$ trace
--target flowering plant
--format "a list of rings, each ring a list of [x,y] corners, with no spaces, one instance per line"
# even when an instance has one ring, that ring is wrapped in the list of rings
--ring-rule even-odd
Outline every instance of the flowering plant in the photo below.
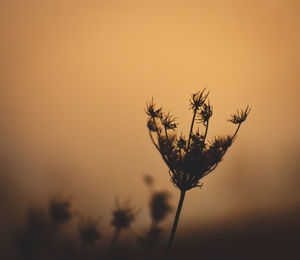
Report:
[[[171,178],[171,182],[180,190],[181,194],[173,226],[168,246],[168,250],[171,248],[179,218],[180,213],[185,195],[186,191],[196,187],[201,187],[200,180],[205,176],[212,172],[218,166],[226,152],[235,139],[241,125],[246,119],[250,111],[249,106],[233,115],[228,121],[238,125],[233,135],[227,135],[215,137],[207,142],[207,136],[210,119],[213,113],[213,108],[207,99],[210,92],[205,93],[205,88],[203,91],[192,94],[190,101],[190,109],[193,113],[191,125],[189,132],[188,138],[181,134],[178,138],[174,133],[178,125],[175,117],[172,116],[170,112],[165,113],[161,107],[157,107],[153,100],[146,104],[146,113],[148,116],[148,120],[147,124],[151,141],[159,152],[162,158],[169,168],[169,173]],[[194,127],[196,123],[204,126],[204,132],[200,131],[199,127],[194,131]]]

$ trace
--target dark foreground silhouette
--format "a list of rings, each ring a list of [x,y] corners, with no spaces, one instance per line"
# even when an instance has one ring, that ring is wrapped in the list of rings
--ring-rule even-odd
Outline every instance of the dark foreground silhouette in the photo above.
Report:
[[[153,192],[150,203],[152,223],[144,235],[136,235],[131,232],[124,232],[122,239],[116,238],[114,234],[109,238],[102,237],[101,226],[97,220],[81,218],[77,225],[71,225],[71,220],[77,216],[71,213],[71,205],[69,201],[60,199],[51,199],[48,204],[48,208],[31,208],[28,212],[24,225],[15,229],[13,236],[14,257],[10,256],[2,259],[50,259],[160,259],[164,259],[167,244],[166,239],[166,234],[160,224],[170,210],[170,206],[167,201],[165,192]],[[243,221],[220,224],[218,227],[200,227],[189,230],[179,236],[174,245],[174,249],[168,259],[299,259],[300,255],[299,249],[300,235],[300,208],[288,213],[272,214],[272,219],[269,215],[247,219]],[[134,220],[129,223],[124,216],[116,218],[113,213],[112,223],[118,227],[122,225],[132,225]],[[161,213],[160,209],[164,209],[165,214]],[[129,209],[120,207],[123,211]],[[121,222],[116,225],[116,221]],[[117,207],[114,212],[118,211]]]
[[[23,224],[13,229],[13,249],[15,254],[14,258],[28,260],[53,259],[156,259],[156,251],[163,239],[163,229],[161,224],[167,217],[172,210],[169,200],[170,194],[166,191],[156,191],[153,186],[153,179],[149,176],[145,176],[145,182],[150,188],[151,195],[149,202],[149,210],[151,222],[149,226],[144,234],[137,234],[125,231],[131,230],[140,210],[133,206],[129,200],[121,202],[117,199],[115,208],[112,212],[112,216],[110,224],[114,230],[111,237],[103,237],[101,231],[101,227],[105,224],[94,218],[87,218],[76,211],[72,209],[71,200],[60,197],[52,197],[48,202],[46,207],[35,207],[29,208]],[[128,241],[123,239],[128,237],[131,233],[131,237]],[[11,255],[8,259],[12,259]]]

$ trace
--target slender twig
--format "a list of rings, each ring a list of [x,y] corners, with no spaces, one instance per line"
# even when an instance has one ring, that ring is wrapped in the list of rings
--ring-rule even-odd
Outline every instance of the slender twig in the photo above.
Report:
[[[207,175],[213,171],[214,170],[215,170],[218,165],[218,163],[216,164],[209,170],[203,175],[203,177]]]
[[[209,121],[208,119],[205,125],[206,128],[204,136],[203,142],[204,144],[207,136],[209,123]]]
[[[159,147],[158,146],[155,142],[152,135],[151,131],[149,129],[149,135],[152,142],[158,151],[159,151]]]
[[[165,127],[164,126],[165,132],[167,143],[167,145],[171,145],[170,144],[167,132],[167,128]]]
[[[234,134],[231,139],[231,140],[235,140],[234,139],[240,128],[241,124],[242,123],[239,123],[237,128]]]
[[[156,132],[158,136],[159,140],[161,140],[161,137],[160,132],[156,123],[156,121],[154,117],[153,116],[153,120],[152,118],[156,131]]]
[[[192,120],[191,125],[189,136],[187,147],[187,151],[188,150],[190,143],[190,141],[193,129],[195,118],[197,113],[197,109],[195,109],[194,112]]]
[[[177,227],[180,215],[184,200],[186,191],[185,190],[181,190],[180,197],[176,213],[174,221],[171,232],[167,247],[166,258],[167,260],[169,257],[170,252],[173,242]]]
[[[150,138],[152,142],[156,148],[159,152],[162,158],[169,168],[172,173],[174,174],[174,172],[172,168],[168,162],[167,158],[165,158],[164,154],[161,152],[158,146],[155,142],[152,135],[150,129],[149,132]]]

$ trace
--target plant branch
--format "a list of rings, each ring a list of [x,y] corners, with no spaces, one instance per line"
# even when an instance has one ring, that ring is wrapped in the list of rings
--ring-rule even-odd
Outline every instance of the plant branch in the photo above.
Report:
[[[194,112],[191,125],[189,136],[187,147],[187,151],[188,150],[190,143],[190,141],[193,129],[195,118],[197,113],[197,109],[195,109]]]
[[[149,135],[152,142],[158,151],[159,151],[159,147],[158,146],[155,142],[152,135],[150,129],[149,131]]]
[[[234,134],[231,139],[231,140],[235,140],[234,139],[240,128],[241,124],[242,123],[239,123],[237,128]]]
[[[174,174],[174,172],[171,167],[164,155],[160,150],[158,146],[155,142],[152,135],[150,129],[149,131],[149,135],[152,142],[156,148],[159,152],[162,158],[169,168],[172,173]]]
[[[208,119],[205,126],[206,128],[205,133],[203,141],[204,144],[205,141],[207,136],[209,123],[209,121]]]

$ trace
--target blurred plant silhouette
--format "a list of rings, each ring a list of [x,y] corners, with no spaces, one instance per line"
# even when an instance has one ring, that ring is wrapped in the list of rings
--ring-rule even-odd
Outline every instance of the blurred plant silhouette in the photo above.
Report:
[[[48,201],[46,208],[42,208],[30,207],[27,213],[24,225],[16,229],[14,233],[14,240],[16,249],[20,259],[28,260],[53,259],[148,259],[152,259],[155,247],[161,242],[163,229],[161,224],[168,216],[172,208],[169,201],[170,195],[167,191],[155,191],[153,178],[149,175],[144,181],[151,189],[151,196],[149,201],[149,205],[151,222],[150,229],[142,235],[137,235],[134,231],[134,241],[137,241],[136,245],[122,243],[118,244],[118,240],[121,232],[127,229],[131,229],[139,210],[135,209],[128,200],[120,204],[118,199],[116,199],[116,207],[112,212],[112,219],[110,223],[114,230],[109,248],[109,250],[105,250],[97,241],[102,240],[103,236],[99,229],[99,218],[84,217],[76,211],[72,210],[70,199],[66,199],[60,196],[51,197]]]
[[[172,208],[170,205],[168,200],[169,200],[170,195],[168,191],[159,191],[153,193],[152,196],[150,203],[151,213],[152,221],[153,225],[157,225],[165,219],[172,210]]]
[[[98,230],[99,221],[91,219],[85,220],[84,219],[79,223],[78,230],[79,238],[85,247],[86,246],[93,245],[95,242],[101,238],[101,234]]]
[[[15,233],[15,243],[21,259],[62,259],[68,255],[74,259],[78,259],[79,253],[76,248],[77,248],[73,242],[71,236],[64,231],[64,227],[69,224],[72,218],[72,215],[70,211],[70,202],[61,198],[57,198],[48,200],[48,210],[44,210],[43,208],[30,208],[27,215],[24,227],[18,229]]]
[[[169,168],[169,173],[171,178],[171,182],[180,190],[180,197],[170,237],[167,248],[167,255],[169,254],[174,238],[180,214],[186,191],[196,187],[201,187],[200,180],[215,169],[221,161],[226,152],[234,140],[241,125],[246,119],[250,111],[249,105],[245,110],[237,111],[229,121],[238,125],[236,130],[233,135],[218,136],[209,141],[206,141],[209,127],[209,121],[213,113],[213,108],[207,99],[209,94],[205,90],[192,94],[189,105],[193,115],[189,132],[188,138],[181,134],[178,138],[174,133],[177,128],[176,118],[172,116],[170,112],[164,112],[161,107],[158,108],[154,102],[153,99],[146,104],[146,113],[149,117],[147,123],[150,138],[155,147],[159,152],[162,158]],[[198,123],[204,127],[204,131],[202,133],[199,127],[194,131],[194,123]]]
[[[117,198],[116,203],[116,208],[112,213],[113,217],[111,223],[111,224],[114,228],[114,233],[112,237],[111,246],[110,245],[111,252],[115,248],[117,241],[122,230],[124,230],[130,228],[132,223],[135,219],[136,215],[138,212],[130,205],[130,201],[129,200],[124,203],[124,205],[120,206],[119,201]]]
[[[144,259],[152,259],[155,252],[156,247],[163,238],[163,233],[162,235],[163,230],[160,225],[168,216],[172,211],[172,207],[170,203],[170,193],[167,191],[161,190],[163,191],[155,191],[154,186],[154,182],[153,178],[149,175],[144,175],[144,181],[146,185],[148,185],[151,190],[151,195],[149,203],[150,214],[151,218],[151,225],[148,231],[145,236],[139,237],[139,242],[143,247],[146,254]]]
[[[70,208],[71,206],[70,201],[66,200],[62,200],[62,199],[57,197],[55,198],[51,198],[49,202],[49,213],[51,217],[51,219],[54,225],[59,225],[70,220],[72,216],[71,215]]]

